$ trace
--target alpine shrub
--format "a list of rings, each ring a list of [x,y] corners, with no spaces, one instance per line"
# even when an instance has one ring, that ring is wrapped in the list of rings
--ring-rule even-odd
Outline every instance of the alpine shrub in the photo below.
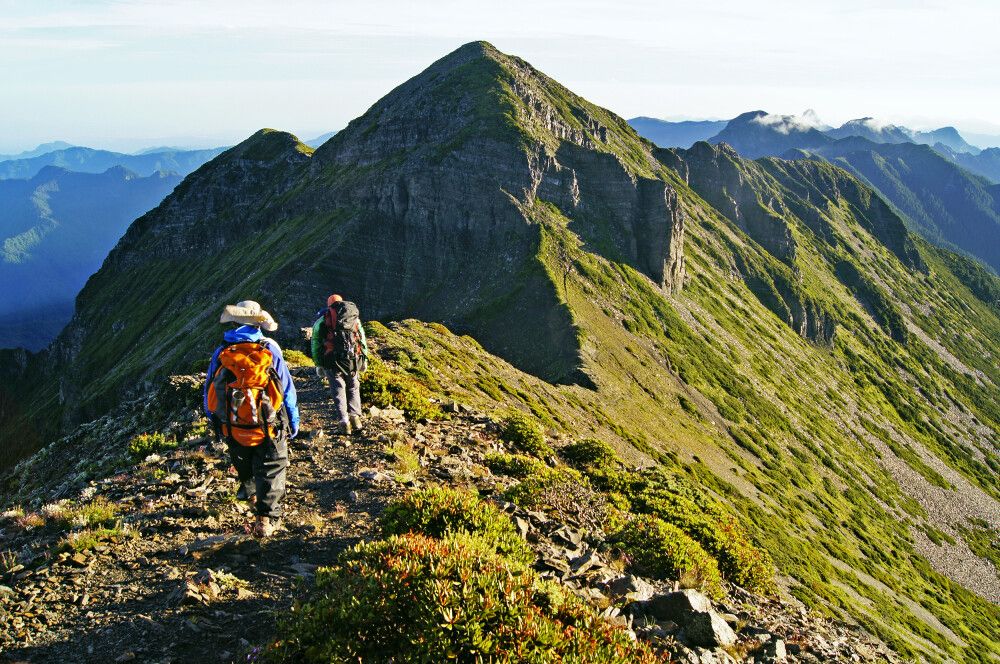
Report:
[[[504,495],[509,500],[525,508],[545,511],[564,521],[576,522],[593,530],[600,530],[605,519],[607,503],[603,495],[594,490],[587,478],[577,471],[566,467],[554,468],[547,468],[542,472],[531,475],[507,490]]]
[[[534,457],[518,454],[490,453],[485,457],[485,464],[493,473],[505,475],[516,478],[525,478],[531,475],[545,472],[547,467],[540,461]]]
[[[723,595],[720,572],[716,560],[711,557],[701,545],[678,528],[655,517],[646,515],[629,519],[622,528],[612,535],[609,542],[617,546],[630,557],[634,566],[640,573],[656,578],[667,580],[679,580],[683,586],[697,588],[716,599]]]
[[[293,349],[285,349],[283,352],[283,357],[288,366],[293,368],[302,367],[314,367],[315,365],[311,357],[300,351]]]
[[[442,537],[455,532],[463,532],[479,536],[492,545],[498,553],[505,555],[518,562],[530,563],[535,560],[535,553],[520,537],[508,516],[493,505],[482,501],[472,492],[436,487],[432,487],[412,492],[390,504],[380,517],[380,526],[385,535],[395,535],[413,532],[435,537]]]
[[[620,461],[616,452],[606,442],[593,438],[589,438],[571,443],[560,449],[560,454],[572,465],[576,467],[598,466],[603,467],[616,465]]]
[[[540,457],[548,457],[554,454],[552,448],[546,443],[542,427],[531,417],[519,411],[513,410],[507,413],[499,423],[501,428],[501,435],[504,440],[513,444],[528,453]]]
[[[418,382],[405,374],[394,372],[384,363],[373,357],[369,369],[361,375],[360,384],[361,399],[366,403],[382,408],[396,407],[402,410],[412,419],[438,419],[442,417],[440,407],[429,400],[426,388]]]
[[[703,493],[695,490],[680,479],[659,475],[648,478],[644,486],[633,495],[633,503],[638,511],[652,514],[678,527],[696,540],[717,559],[719,568],[726,579],[740,586],[756,592],[772,593],[775,589],[773,580],[774,570],[773,563],[768,553],[754,544],[746,531],[735,518]]]
[[[279,638],[261,653],[261,660],[283,662],[345,662],[349,661],[414,662],[595,662],[648,664],[667,661],[630,638],[626,630],[601,619],[592,608],[551,582],[541,581],[533,570],[493,553],[491,545],[472,535],[451,535],[443,539],[410,534],[358,545],[342,554],[336,566],[316,570],[317,598],[298,607],[279,629]]]
[[[57,514],[56,520],[65,527],[88,527],[106,525],[114,523],[117,518],[118,508],[117,504],[110,502],[102,496],[98,496],[89,503],[85,504],[68,506]]]
[[[151,454],[170,449],[174,449],[178,446],[176,440],[169,440],[161,433],[155,432],[153,433],[143,433],[136,436],[129,442],[128,449],[133,458],[138,459],[142,459]]]

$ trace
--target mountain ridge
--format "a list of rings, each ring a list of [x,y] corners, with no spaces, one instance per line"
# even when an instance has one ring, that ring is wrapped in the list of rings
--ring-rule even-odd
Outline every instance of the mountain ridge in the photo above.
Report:
[[[444,380],[489,398],[515,402],[558,431],[585,420],[624,455],[676,470],[729,503],[787,576],[787,592],[828,615],[857,621],[906,657],[988,662],[1000,616],[992,603],[961,584],[958,560],[987,585],[997,575],[975,538],[957,528],[972,516],[992,526],[997,502],[995,433],[1000,425],[1000,375],[991,354],[1000,333],[998,311],[987,301],[997,280],[908,232],[895,212],[858,178],[827,162],[749,161],[727,148],[696,145],[689,151],[660,150],[637,136],[624,120],[578,97],[525,63],[482,42],[465,45],[397,88],[313,153],[289,134],[263,130],[192,174],[155,210],[135,222],[80,294],[74,321],[47,352],[4,366],[21,375],[18,395],[0,394],[7,432],[44,414],[68,425],[98,416],[145,385],[208,355],[218,338],[218,307],[252,295],[283,323],[275,335],[289,349],[331,289],[351,295],[373,319],[413,316],[448,325],[530,377],[507,380],[478,352],[450,352],[432,324],[394,337],[395,356],[431,387]],[[512,320],[531,324],[531,347],[510,332]]]

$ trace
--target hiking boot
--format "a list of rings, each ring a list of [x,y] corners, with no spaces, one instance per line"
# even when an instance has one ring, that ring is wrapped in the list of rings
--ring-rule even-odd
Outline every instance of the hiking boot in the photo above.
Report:
[[[255,489],[250,486],[242,483],[236,494],[236,500],[253,502],[255,498]]]
[[[253,536],[257,538],[267,538],[273,535],[279,529],[281,524],[280,519],[263,516],[258,516],[253,527]]]
[[[363,427],[361,416],[359,415],[352,414],[349,419],[350,427],[355,433],[359,433],[362,431]]]
[[[335,432],[340,435],[350,435],[352,431],[350,422],[341,422],[336,425]]]

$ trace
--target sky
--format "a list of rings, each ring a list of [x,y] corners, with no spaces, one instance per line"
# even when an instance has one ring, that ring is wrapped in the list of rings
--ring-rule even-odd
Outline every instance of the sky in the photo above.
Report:
[[[342,127],[394,87],[463,43],[484,38],[505,52],[519,55],[583,96],[627,118],[642,115],[671,119],[729,118],[751,109],[787,114],[813,109],[831,126],[866,115],[919,129],[952,124],[964,131],[1000,135],[1000,38],[1000,4],[994,0],[835,0],[722,0],[433,1],[369,0],[362,2],[299,0],[0,0],[0,153],[16,152],[52,140],[129,151],[154,145],[205,146],[233,144],[264,126],[287,130],[305,139]]]

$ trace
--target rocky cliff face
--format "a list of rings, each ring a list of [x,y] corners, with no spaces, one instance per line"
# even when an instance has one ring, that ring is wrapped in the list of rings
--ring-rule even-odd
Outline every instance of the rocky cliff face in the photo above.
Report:
[[[789,213],[778,193],[756,165],[740,158],[733,148],[725,144],[715,146],[700,141],[687,151],[662,151],[663,158],[684,174],[686,181],[698,194],[781,261],[793,265],[795,258],[795,241],[792,236],[789,220],[785,218]]]

